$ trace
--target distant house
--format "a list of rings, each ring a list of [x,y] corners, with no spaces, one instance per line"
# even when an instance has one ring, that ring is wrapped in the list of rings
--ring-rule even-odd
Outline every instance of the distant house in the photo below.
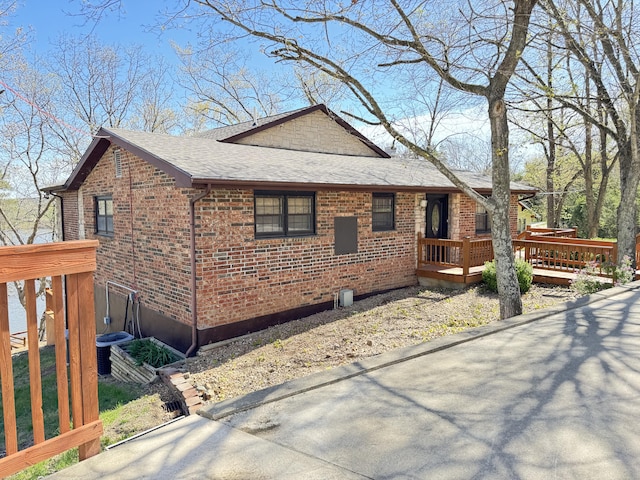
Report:
[[[196,136],[177,136],[102,128],[65,184],[47,189],[61,197],[65,239],[96,238],[100,243],[95,281],[98,332],[105,330],[105,284],[110,281],[110,331],[123,329],[126,290],[120,285],[138,292],[130,301],[139,302],[141,333],[157,337],[184,351],[331,307],[341,289],[351,290],[355,298],[416,284],[416,234],[452,239],[491,234],[487,214],[424,159],[392,158],[322,104],[252,122],[212,130]],[[479,193],[491,194],[491,178],[468,172],[459,172]],[[516,233],[519,195],[531,195],[533,188],[512,184],[512,231]]]
[[[526,230],[528,225],[529,226],[541,220],[541,216],[534,211],[530,208],[523,202],[519,200],[518,205],[518,221],[517,219],[518,226],[517,230],[519,234],[520,233]]]

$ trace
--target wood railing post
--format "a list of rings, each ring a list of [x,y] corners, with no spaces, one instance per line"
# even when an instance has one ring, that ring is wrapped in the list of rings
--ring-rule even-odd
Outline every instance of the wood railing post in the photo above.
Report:
[[[463,276],[467,276],[469,274],[471,254],[471,250],[470,237],[463,237],[462,255],[463,267]]]
[[[5,445],[6,455],[9,456],[18,452],[16,416],[14,390],[14,384],[11,351],[10,340],[10,332],[8,312],[8,295],[6,283],[0,283],[0,375],[2,382],[2,393]]]
[[[80,355],[82,367],[81,375],[83,425],[87,425],[99,419],[97,354],[96,349],[96,333],[95,328],[88,328],[83,324],[79,335],[80,345]],[[93,272],[88,272],[78,273],[78,310],[82,324],[82,320],[91,319],[92,327],[95,314],[93,295]],[[83,460],[100,453],[100,438],[98,437],[79,445],[79,460]]]
[[[418,259],[417,263],[419,268],[421,267],[424,261],[423,252],[422,232],[421,234],[420,230],[418,233],[417,231],[417,242],[418,246],[417,251]]]

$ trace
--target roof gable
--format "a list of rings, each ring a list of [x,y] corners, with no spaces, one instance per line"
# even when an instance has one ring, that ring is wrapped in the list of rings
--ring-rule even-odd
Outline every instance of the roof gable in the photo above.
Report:
[[[285,113],[226,127],[217,128],[197,135],[197,137],[214,139],[222,142],[303,151],[344,155],[367,156],[389,158],[389,155],[360,133],[340,117],[330,110],[324,104],[320,104]]]

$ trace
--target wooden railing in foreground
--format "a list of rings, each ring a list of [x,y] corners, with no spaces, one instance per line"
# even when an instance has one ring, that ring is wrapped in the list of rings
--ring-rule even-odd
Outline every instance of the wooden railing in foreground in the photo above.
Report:
[[[418,269],[427,265],[439,265],[447,267],[457,267],[462,268],[462,275],[468,275],[471,267],[482,266],[485,262],[493,259],[492,241],[490,238],[482,239],[473,239],[467,236],[462,240],[458,240],[423,238],[419,232],[418,237]]]
[[[102,424],[98,417],[97,364],[94,321],[93,272],[96,268],[96,255],[97,241],[74,241],[57,243],[11,247],[0,247],[0,375],[2,383],[2,394],[6,456],[0,459],[0,477],[4,477],[77,446],[81,460],[99,453]],[[33,446],[19,450],[17,429],[9,322],[7,283],[24,280],[27,309],[27,335],[33,433]],[[50,276],[53,293],[54,328],[58,406],[58,436],[45,440],[45,433],[37,321],[35,280]],[[65,335],[63,292],[63,274],[66,278],[67,302],[66,306],[69,350],[69,376],[67,372],[67,357]],[[69,379],[71,386],[69,399]]]

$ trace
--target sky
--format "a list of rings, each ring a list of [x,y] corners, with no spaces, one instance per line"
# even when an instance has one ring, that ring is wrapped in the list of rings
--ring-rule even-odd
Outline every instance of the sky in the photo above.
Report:
[[[146,52],[163,54],[170,63],[177,65],[178,61],[171,46],[172,41],[182,46],[197,42],[197,33],[186,27],[179,29],[171,29],[160,32],[158,28],[152,28],[157,21],[159,11],[164,7],[171,8],[178,3],[174,0],[123,0],[124,12],[108,14],[97,23],[88,21],[83,17],[72,14],[79,12],[81,0],[20,0],[20,5],[11,23],[16,26],[28,27],[32,29],[30,46],[33,53],[41,55],[51,50],[52,46],[60,34],[67,34],[77,36],[93,34],[102,43],[118,43],[124,45],[139,44]],[[445,120],[438,131],[439,140],[461,131],[483,137],[488,137],[488,126],[483,110],[480,117],[476,109],[469,114],[462,112],[458,115]],[[391,138],[379,128],[360,127],[364,134],[383,147],[391,144]],[[269,67],[270,61],[256,52],[254,64],[260,63],[262,67]]]
[[[126,1],[124,15],[113,13],[104,17],[99,23],[89,22],[83,17],[72,15],[78,12],[80,0],[22,0],[11,23],[33,28],[31,47],[35,52],[42,54],[49,50],[59,35],[66,34],[75,36],[93,34],[103,43],[140,44],[149,52],[166,54],[172,57],[171,40],[183,43],[195,40],[195,35],[188,30],[170,30],[159,34],[157,30],[152,31],[151,27],[153,23],[161,1],[144,0]]]

